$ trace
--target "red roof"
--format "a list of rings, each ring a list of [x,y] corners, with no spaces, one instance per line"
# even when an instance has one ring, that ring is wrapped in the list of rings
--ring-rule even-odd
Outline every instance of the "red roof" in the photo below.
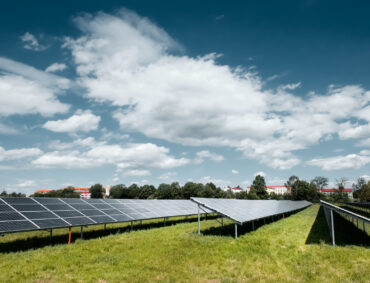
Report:
[[[234,187],[236,188],[230,188],[233,190],[243,190],[240,188]]]

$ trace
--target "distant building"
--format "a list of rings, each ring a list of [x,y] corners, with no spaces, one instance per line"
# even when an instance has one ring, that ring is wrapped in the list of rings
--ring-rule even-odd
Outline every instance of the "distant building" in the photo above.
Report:
[[[233,192],[234,193],[242,192],[244,190],[239,187],[235,187],[233,188],[229,186],[226,187],[222,188],[223,191],[227,191],[229,190]]]
[[[291,192],[291,186],[280,185],[277,185],[273,186],[266,186],[266,189],[269,194],[274,193],[278,195],[290,194]],[[247,189],[248,194],[251,188],[250,185]]]

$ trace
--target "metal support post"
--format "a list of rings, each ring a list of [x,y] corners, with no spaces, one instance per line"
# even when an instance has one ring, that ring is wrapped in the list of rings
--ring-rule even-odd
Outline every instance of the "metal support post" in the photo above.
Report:
[[[166,226],[166,216],[164,219],[164,226]]]
[[[331,231],[332,241],[332,245],[335,246],[335,240],[334,225],[334,220],[333,211],[331,208],[330,212],[331,218]]]
[[[133,229],[133,221],[131,221],[131,232]]]
[[[235,225],[235,239],[238,237],[237,224],[236,222]]]
[[[83,239],[83,226],[81,226],[81,239]]]
[[[200,235],[200,206],[198,203],[198,235]]]

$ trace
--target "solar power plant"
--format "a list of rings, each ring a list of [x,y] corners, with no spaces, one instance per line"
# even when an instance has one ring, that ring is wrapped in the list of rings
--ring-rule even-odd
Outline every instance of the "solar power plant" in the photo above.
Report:
[[[307,201],[272,200],[247,200],[225,199],[199,198],[191,198],[192,201],[206,208],[221,214],[239,224],[242,224],[246,222],[265,218],[271,216],[278,215],[302,209],[311,205],[311,203]]]
[[[363,229],[364,233],[366,233],[365,226],[366,224],[370,224],[370,219],[364,216],[345,209],[343,208],[327,202],[320,200],[320,203],[323,208],[327,224],[328,224],[332,241],[332,245],[335,246],[335,238],[334,223],[334,219],[333,212],[335,212],[350,218],[352,219],[356,219],[357,221],[357,227],[360,220],[363,224]]]
[[[4,197],[0,199],[0,233],[2,234],[11,232],[36,230],[99,224],[116,223],[121,222],[181,216],[188,216],[198,214],[197,207],[194,203],[188,200],[144,200],[122,199],[92,199],[56,198],[32,198]]]

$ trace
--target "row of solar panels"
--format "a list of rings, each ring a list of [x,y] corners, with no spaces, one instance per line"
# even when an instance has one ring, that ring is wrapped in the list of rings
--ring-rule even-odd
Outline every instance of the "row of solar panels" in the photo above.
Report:
[[[349,205],[350,205],[363,208],[368,209],[370,209],[370,202],[355,202],[351,203],[346,203]]]
[[[191,198],[191,200],[204,207],[219,213],[231,219],[240,224],[250,221],[291,212],[305,208],[311,205],[311,203],[307,201],[271,200],[247,200],[225,199],[201,198]]]
[[[198,213],[197,206],[192,202],[188,200],[140,200],[118,199],[91,199],[87,200],[68,198],[20,198],[4,197],[0,199],[0,233],[69,227],[76,226],[100,224],[123,222],[158,218],[194,215]]]

